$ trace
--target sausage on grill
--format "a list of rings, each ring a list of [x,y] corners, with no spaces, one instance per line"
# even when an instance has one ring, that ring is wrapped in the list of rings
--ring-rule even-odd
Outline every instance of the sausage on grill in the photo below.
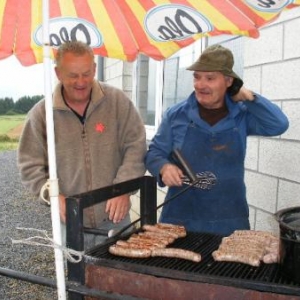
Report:
[[[261,261],[265,263],[271,263],[278,262],[279,252],[279,239],[270,232],[250,230],[235,230],[234,233],[227,237],[223,238],[218,250],[212,253],[213,258],[217,261],[222,261],[239,262],[247,264],[254,266],[259,266]]]
[[[122,240],[118,240],[117,242],[116,240],[116,245],[128,248],[143,249],[150,249],[150,250],[155,248],[156,247],[155,245],[135,242],[130,242]]]
[[[134,248],[126,247],[114,244],[109,247],[109,252],[114,255],[126,257],[135,258],[146,258],[151,256],[151,250],[146,248]]]
[[[153,236],[147,235],[144,234],[144,232],[140,232],[142,233],[132,235],[129,239],[129,240],[134,239],[141,241],[150,242],[160,244],[166,245],[165,246],[169,244],[169,240],[165,238],[161,237],[161,238]]]
[[[176,233],[179,237],[186,237],[187,233],[186,234],[186,230],[184,226],[171,224],[165,223],[158,223],[154,225],[159,228],[167,231]]]
[[[260,265],[260,257],[257,255],[250,253],[246,251],[245,252],[237,251],[232,251],[228,252],[217,250],[212,253],[212,255],[215,261],[219,261],[238,262],[248,264],[256,267]]]
[[[162,232],[148,231],[144,231],[138,234],[140,235],[149,236],[151,238],[157,238],[159,239],[167,242],[167,244],[170,244],[174,242],[175,240],[175,238],[170,236],[171,235],[166,234]]]
[[[135,244],[140,245],[141,249],[143,247],[163,248],[167,246],[166,245],[160,242],[150,241],[149,240],[147,241],[142,239],[134,238],[131,237],[126,241],[130,244]]]
[[[156,248],[151,251],[151,256],[155,257],[158,256],[175,258],[179,258],[189,260],[196,262],[200,262],[201,260],[201,255],[198,253],[191,251],[178,248]]]
[[[179,236],[176,232],[172,232],[172,231],[160,228],[154,225],[149,225],[145,224],[143,227],[144,230],[147,231],[156,232],[164,234],[176,239],[180,237]]]

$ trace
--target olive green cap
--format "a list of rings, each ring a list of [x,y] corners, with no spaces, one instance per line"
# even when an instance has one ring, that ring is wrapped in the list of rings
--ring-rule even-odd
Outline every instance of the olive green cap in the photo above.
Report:
[[[196,62],[186,69],[189,70],[196,71],[213,72],[218,71],[222,73],[227,76],[233,77],[234,79],[233,85],[240,87],[244,84],[242,80],[232,69],[234,64],[234,58],[232,52],[228,49],[220,45],[216,44],[208,47],[202,53]]]

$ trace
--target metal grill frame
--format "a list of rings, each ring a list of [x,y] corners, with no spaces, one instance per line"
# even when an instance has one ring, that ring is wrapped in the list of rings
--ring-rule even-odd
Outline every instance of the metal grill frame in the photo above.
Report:
[[[209,233],[204,233],[188,232],[187,237],[175,241],[171,246],[194,251],[201,253],[202,259],[200,263],[196,263],[174,258],[158,258],[136,259],[112,256],[108,251],[109,245],[100,245],[91,250],[86,253],[85,260],[87,265],[95,265],[122,270],[159,277],[185,281],[214,284],[264,292],[300,296],[300,284],[295,282],[283,276],[280,270],[280,265],[276,264],[266,264],[262,263],[259,267],[254,267],[246,264],[231,262],[216,262],[211,255],[219,246],[223,237],[222,236]]]
[[[100,245],[86,251],[83,261],[75,264],[68,261],[68,279],[78,284],[85,285],[86,270],[99,266],[105,268],[116,270],[128,272],[134,276],[134,274],[146,275],[179,281],[203,284],[210,284],[215,286],[258,291],[280,295],[292,295],[300,299],[300,285],[282,277],[279,269],[279,265],[264,265],[258,268],[239,263],[219,262],[214,262],[211,256],[212,252],[217,249],[221,241],[222,236],[204,233],[189,233],[188,236],[195,234],[201,236],[206,237],[200,249],[191,249],[189,245],[186,246],[177,240],[173,246],[185,249],[198,251],[204,258],[201,262],[204,266],[211,263],[211,269],[216,268],[223,268],[225,273],[220,272],[220,274],[198,270],[194,274],[190,272],[185,273],[181,270],[167,268],[163,268],[159,266],[143,266],[143,261],[132,259],[115,257],[108,253],[108,248],[111,243],[106,245]],[[111,198],[135,191],[140,191],[140,205],[141,225],[146,224],[155,224],[157,221],[157,199],[156,178],[148,176],[143,177],[132,180],[67,198],[67,246],[78,251],[83,251],[83,233],[84,229],[83,224],[83,209]],[[68,296],[72,300],[82,300],[83,296],[71,291]],[[260,272],[260,276],[271,277],[271,281],[259,280],[254,275],[256,271]],[[242,275],[235,277],[226,276],[226,270],[233,270]],[[100,247],[103,253],[97,257],[94,253]],[[252,274],[249,278],[240,279],[247,273]],[[183,262],[175,258],[176,263],[180,264]],[[275,281],[272,276],[277,276]],[[163,259],[161,258],[149,258],[152,259]]]
[[[156,212],[157,202],[156,181],[155,177],[149,176],[145,176],[117,184],[116,184],[77,195],[66,197],[66,243],[68,247],[77,251],[84,251],[84,240],[83,211],[84,209],[107,200],[114,197],[139,191],[140,193],[140,207],[141,225],[148,224],[155,224],[157,221],[157,210]],[[80,263],[67,262],[68,274],[68,280],[72,281],[79,284],[85,285],[85,263],[83,259]],[[83,300],[83,296],[75,293],[69,293],[69,298],[72,300]]]

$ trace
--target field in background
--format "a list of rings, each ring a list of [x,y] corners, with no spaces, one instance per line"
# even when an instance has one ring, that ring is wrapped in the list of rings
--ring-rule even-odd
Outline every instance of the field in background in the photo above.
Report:
[[[0,151],[13,150],[17,149],[18,145],[18,141],[21,133],[26,115],[13,115],[9,116],[5,115],[6,116],[0,116]]]

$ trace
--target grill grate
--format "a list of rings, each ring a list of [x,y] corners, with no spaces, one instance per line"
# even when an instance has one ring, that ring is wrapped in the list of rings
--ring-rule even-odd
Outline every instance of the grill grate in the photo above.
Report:
[[[201,254],[202,258],[201,263],[196,263],[180,259],[158,257],[138,259],[114,256],[109,253],[107,248],[112,244],[100,245],[88,251],[85,257],[85,263],[89,264],[100,265],[112,268],[121,269],[133,272],[158,276],[180,280],[218,284],[261,291],[294,295],[300,295],[300,284],[284,277],[280,271],[280,266],[277,264],[267,264],[261,263],[260,267],[253,267],[242,263],[224,262],[215,262],[212,257],[211,253],[218,248],[221,242],[222,236],[205,233],[199,233],[189,232],[187,237],[176,240],[171,246],[194,251]]]

